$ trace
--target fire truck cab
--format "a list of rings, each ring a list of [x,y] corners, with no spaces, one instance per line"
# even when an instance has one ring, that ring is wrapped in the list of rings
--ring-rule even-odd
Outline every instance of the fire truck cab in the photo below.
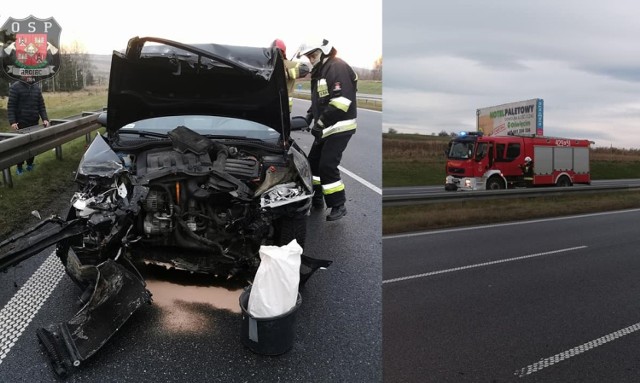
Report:
[[[484,136],[478,132],[461,134],[449,142],[447,151],[445,190],[494,190],[515,187],[550,186],[570,186],[576,183],[590,184],[589,148],[591,141],[583,139],[573,139],[537,136]],[[530,162],[525,161],[529,156]]]

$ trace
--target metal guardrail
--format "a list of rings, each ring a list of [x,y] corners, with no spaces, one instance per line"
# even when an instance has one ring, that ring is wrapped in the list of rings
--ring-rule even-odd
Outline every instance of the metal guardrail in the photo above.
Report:
[[[0,133],[0,168],[3,174],[3,181],[6,186],[13,187],[10,168],[18,163],[52,149],[56,149],[56,155],[57,159],[62,159],[62,144],[66,143],[84,135],[88,138],[86,142],[90,142],[90,133],[101,127],[96,121],[101,111],[92,111],[62,119],[52,119],[50,127],[36,126],[23,129],[17,133]]]
[[[405,195],[383,195],[383,206],[387,207],[392,206],[404,206],[422,204],[449,202],[457,202],[484,199],[495,199],[514,198],[531,197],[554,196],[566,195],[566,193],[581,193],[618,192],[624,191],[639,190],[640,186],[636,185],[628,185],[622,186],[616,185],[594,186],[579,186],[575,185],[571,187],[550,187],[526,189],[497,190],[493,191],[464,191],[423,194]]]
[[[365,94],[357,93],[357,101],[367,104],[371,104],[377,106],[382,106],[382,95],[369,94]],[[310,90],[300,89],[301,90],[296,89],[294,92],[294,97],[296,94],[305,96],[310,98]]]

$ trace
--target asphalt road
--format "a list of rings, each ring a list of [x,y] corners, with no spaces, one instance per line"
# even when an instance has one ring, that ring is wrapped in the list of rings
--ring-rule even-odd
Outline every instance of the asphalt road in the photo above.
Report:
[[[640,209],[635,210],[427,232],[416,234],[383,237],[383,359],[384,381],[401,382],[640,382],[640,258],[638,254]]]
[[[455,192],[444,191],[444,185],[430,185],[428,186],[387,187],[382,190],[385,197],[411,197],[436,198],[440,196],[457,196],[480,195],[491,191],[484,190],[480,191],[464,191],[460,190]],[[619,179],[615,180],[593,180],[590,185],[573,185],[572,188],[587,188],[610,187],[627,188],[640,186],[640,179]],[[571,191],[571,188],[543,187],[537,187],[530,189],[519,188],[511,190],[562,190]]]
[[[313,212],[310,218],[305,255],[334,261],[327,270],[320,270],[309,280],[302,293],[302,305],[296,314],[296,339],[291,352],[275,357],[257,355],[240,343],[241,316],[238,300],[241,290],[236,286],[213,286],[189,275],[146,272],[154,304],[140,308],[102,349],[78,369],[67,382],[118,382],[127,381],[150,382],[324,382],[332,381],[373,382],[382,380],[381,353],[381,248],[381,113],[361,110],[358,118],[359,128],[343,157],[342,168],[357,178],[343,174],[347,192],[348,215],[338,222],[325,222],[325,212]],[[76,302],[79,292],[54,258],[45,263],[53,250],[49,249],[0,275],[0,382],[48,382],[56,380],[37,341],[35,329],[70,319],[79,308]],[[293,136],[307,152],[313,138],[307,132],[294,132]],[[305,100],[295,100],[294,114],[304,115],[308,105]]]

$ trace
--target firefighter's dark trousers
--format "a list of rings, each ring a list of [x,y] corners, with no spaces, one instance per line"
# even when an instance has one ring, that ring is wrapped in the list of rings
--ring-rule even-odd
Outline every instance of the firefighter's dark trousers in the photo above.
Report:
[[[313,177],[314,190],[316,195],[323,194],[327,207],[332,207],[341,205],[346,202],[345,188],[340,176],[340,172],[338,168],[344,151],[353,133],[354,132],[346,132],[328,136],[320,140],[315,139],[308,156]]]

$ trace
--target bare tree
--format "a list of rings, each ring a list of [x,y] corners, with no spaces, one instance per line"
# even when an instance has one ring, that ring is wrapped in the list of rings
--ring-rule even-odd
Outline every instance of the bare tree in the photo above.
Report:
[[[373,73],[373,80],[381,81],[382,79],[382,69],[383,63],[382,56],[381,56],[374,62]]]
[[[73,91],[82,89],[87,86],[87,77],[93,68],[89,56],[84,50],[81,44],[76,41],[69,46],[63,46],[60,50],[60,66],[57,74],[53,77],[43,82],[43,91]]]

